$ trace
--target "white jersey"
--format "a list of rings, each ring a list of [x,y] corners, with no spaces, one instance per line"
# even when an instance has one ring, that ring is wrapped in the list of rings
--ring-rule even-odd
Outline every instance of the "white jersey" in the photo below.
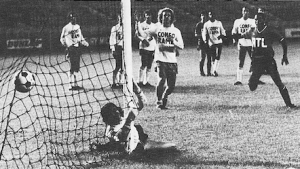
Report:
[[[246,20],[242,18],[238,19],[236,19],[233,26],[232,33],[233,34],[240,34],[244,33],[252,28],[254,28],[256,27],[255,22],[255,20],[250,18],[246,19]],[[240,38],[238,41],[239,45],[244,46],[252,46],[252,42],[251,39]]]
[[[151,35],[147,34],[147,37],[143,38],[140,36],[139,35],[140,40],[145,39],[150,40],[148,39],[152,39],[149,41],[149,46],[144,46],[141,40],[139,44],[139,49],[145,49],[143,50],[153,51],[155,50],[156,42],[155,40]],[[153,28],[157,25],[151,22],[149,25],[145,20],[143,23],[142,21],[141,25],[140,23],[141,29],[145,31],[151,29],[155,29]]]
[[[112,49],[114,49],[114,45],[118,45],[123,47],[123,29],[122,25],[118,24],[112,27],[109,41],[110,47]]]
[[[180,30],[172,25],[169,27],[165,27],[161,24],[157,22],[155,29],[151,30],[149,29],[148,33],[152,35],[154,34],[156,37],[156,44],[154,57],[154,61],[159,61],[169,63],[177,63],[176,52],[176,47],[182,49],[184,48],[184,45],[182,37]]]
[[[204,42],[208,41],[208,45],[211,46],[215,44],[219,44],[223,43],[222,39],[221,38],[217,38],[221,35],[226,36],[226,34],[225,29],[224,29],[222,24],[221,21],[216,20],[213,22],[212,23],[209,19],[204,25],[203,28],[202,37]],[[207,39],[207,34],[209,35],[208,38],[210,39]]]
[[[139,142],[140,144],[139,134],[135,126],[134,127],[134,122],[131,122],[130,127],[130,131],[126,139],[126,142],[125,151],[130,154],[133,150],[135,150],[138,144]],[[116,141],[116,142],[120,141],[118,137],[117,133],[120,132],[121,128],[123,127],[125,123],[125,119],[122,119],[122,121],[120,124],[113,126],[107,125],[105,133],[105,136],[111,141]]]
[[[81,32],[80,26],[77,24],[74,25],[70,23],[67,24],[67,25],[63,27],[60,39],[61,44],[68,47],[73,46],[78,47],[80,42],[84,41],[84,39]]]

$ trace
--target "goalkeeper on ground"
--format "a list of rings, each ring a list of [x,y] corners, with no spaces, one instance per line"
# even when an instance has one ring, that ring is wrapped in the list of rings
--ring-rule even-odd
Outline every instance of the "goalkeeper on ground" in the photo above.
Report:
[[[117,106],[113,103],[108,103],[102,107],[101,112],[102,117],[103,121],[106,125],[105,135],[109,140],[110,142],[104,145],[98,145],[98,149],[103,149],[107,150],[116,149],[123,151],[129,154],[133,152],[138,147],[143,149],[147,139],[148,135],[143,132],[143,128],[139,125],[135,125],[134,122],[135,118],[138,114],[140,110],[144,107],[144,103],[147,101],[145,96],[137,84],[133,81],[133,90],[138,99],[137,107],[130,107],[126,118],[122,108]]]

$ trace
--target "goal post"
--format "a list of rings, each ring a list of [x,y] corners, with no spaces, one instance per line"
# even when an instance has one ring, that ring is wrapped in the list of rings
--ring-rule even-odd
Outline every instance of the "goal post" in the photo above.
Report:
[[[135,108],[136,104],[133,92],[132,35],[131,12],[132,0],[110,1],[93,1],[79,2],[67,1],[63,2],[57,1],[34,0],[30,5],[11,6],[15,17],[23,16],[14,21],[27,21],[21,24],[26,26],[28,32],[34,30],[39,30],[37,37],[43,39],[43,46],[37,49],[32,47],[32,50],[9,51],[4,55],[0,57],[0,139],[2,143],[0,147],[0,168],[49,168],[82,168],[91,163],[105,164],[108,157],[107,153],[93,152],[92,143],[106,143],[108,139],[103,139],[105,125],[100,113],[102,107],[108,103],[113,103],[126,111],[130,108]],[[62,29],[69,21],[66,17],[71,10],[75,13],[83,35],[89,43],[90,47],[78,46],[81,54],[77,81],[82,85],[83,89],[79,90],[70,90],[70,83],[68,74],[70,71],[69,56],[59,40]],[[112,28],[117,22],[116,16],[121,12],[123,23],[123,39],[124,43],[123,56],[123,82],[119,81],[123,86],[123,90],[119,88],[113,88],[113,78],[116,65],[116,61],[106,41],[109,37]],[[27,71],[33,74],[36,79],[30,91],[24,93],[16,91],[13,74],[20,71]],[[18,41],[23,42],[25,38],[17,31],[25,31],[22,27],[16,27],[12,23],[7,32],[18,33],[5,37],[12,42]],[[25,36],[26,43],[36,37]]]
[[[123,24],[123,38],[124,45],[123,43],[124,51],[124,57],[123,55],[124,60],[124,64],[123,64],[125,71],[125,81],[123,89],[124,94],[125,92],[124,104],[128,104],[123,107],[129,108],[134,106],[132,101],[133,91],[133,80],[132,61],[132,41],[131,14],[131,0],[121,0],[121,9]]]

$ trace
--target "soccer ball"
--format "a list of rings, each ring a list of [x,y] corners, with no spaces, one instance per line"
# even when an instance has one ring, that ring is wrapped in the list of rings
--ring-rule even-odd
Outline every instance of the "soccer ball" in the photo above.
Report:
[[[32,89],[34,84],[35,84],[35,78],[33,74],[27,71],[21,71],[16,74],[14,83],[15,85],[15,89],[20,92],[24,93],[28,92]]]

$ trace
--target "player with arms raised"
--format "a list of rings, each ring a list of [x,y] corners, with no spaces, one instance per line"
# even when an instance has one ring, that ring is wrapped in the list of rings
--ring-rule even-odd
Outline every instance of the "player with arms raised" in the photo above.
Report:
[[[120,107],[117,106],[113,103],[108,103],[104,105],[101,109],[101,115],[106,126],[105,133],[105,137],[109,139],[109,142],[105,144],[101,144],[93,143],[91,148],[98,150],[107,151],[113,151],[117,150],[128,154],[132,154],[134,152],[138,153],[140,151],[150,149],[164,149],[175,148],[175,144],[168,142],[160,142],[148,140],[148,135],[144,133],[142,126],[135,124],[135,119],[143,108],[146,100],[145,96],[137,84],[133,80],[133,91],[137,98],[137,106],[131,107],[129,108],[128,113],[125,114],[124,110]]]
[[[68,13],[68,18],[70,21],[67,25],[63,27],[60,38],[60,41],[63,46],[67,47],[67,57],[70,58],[70,72],[69,76],[70,90],[75,90],[82,89],[82,87],[77,84],[77,78],[79,77],[80,59],[81,53],[80,49],[80,45],[87,46],[89,46],[88,42],[83,38],[80,27],[76,22],[76,15],[73,13]]]
[[[283,56],[281,64],[289,64],[287,56],[287,46],[285,38],[282,36],[275,30],[266,25],[265,19],[265,14],[259,12],[255,17],[256,28],[252,31],[249,31],[244,34],[244,37],[248,38],[250,35],[252,39],[252,73],[249,80],[249,86],[251,91],[256,90],[260,78],[265,71],[270,75],[274,82],[277,86],[285,103],[287,107],[293,108],[297,107],[291,103],[290,97],[288,91],[286,87],[282,82],[277,68],[276,62],[274,58],[274,51],[271,44],[275,41],[279,41],[282,47],[283,51]]]

